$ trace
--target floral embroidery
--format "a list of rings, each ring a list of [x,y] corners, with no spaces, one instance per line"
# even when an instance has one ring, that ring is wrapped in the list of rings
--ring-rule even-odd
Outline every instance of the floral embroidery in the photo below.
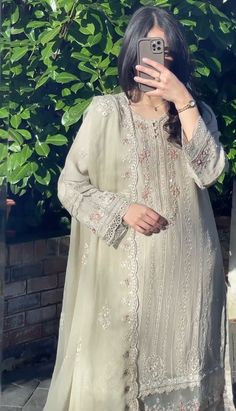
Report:
[[[127,240],[128,247],[125,256],[126,265],[125,269],[126,275],[129,280],[129,286],[127,290],[129,294],[129,298],[128,313],[130,317],[130,321],[126,323],[126,331],[124,337],[124,342],[125,346],[129,345],[128,356],[124,356],[126,363],[126,367],[129,371],[127,378],[127,384],[130,388],[128,392],[125,392],[125,396],[126,404],[125,409],[132,411],[139,411],[138,394],[139,390],[137,380],[137,368],[138,346],[138,307],[139,303],[138,298],[138,282],[137,275],[138,267],[136,255],[137,251],[137,245],[135,239],[135,234],[134,230],[130,230]],[[132,115],[128,105],[128,101],[124,93],[116,95],[119,103],[121,124],[124,131],[125,138],[127,141],[127,156],[125,160],[129,165],[129,169],[131,173],[129,181],[130,199],[133,202],[137,202],[137,170],[138,166],[137,145]]]
[[[179,155],[177,149],[172,147],[168,147],[168,153],[170,157],[172,160],[176,160],[177,159]]]
[[[98,315],[98,322],[104,330],[105,330],[110,327],[111,323],[111,314],[110,309],[107,304],[105,305],[104,305]]]
[[[190,141],[186,141],[184,136],[184,132],[182,130],[182,135],[183,149],[189,163],[191,167],[196,174],[198,179],[208,180],[210,174],[213,172],[219,172],[219,168],[225,165],[219,162],[218,170],[216,171],[216,166],[217,160],[220,160],[220,154],[223,149],[218,141],[218,137],[216,136],[216,132],[212,134],[207,128],[205,123],[202,117],[199,117],[197,125],[193,133],[193,136]],[[201,181],[198,181],[198,185],[202,186]],[[210,178],[211,182],[213,179],[211,176]],[[219,131],[217,134],[219,135]]]
[[[156,404],[150,407],[150,406],[145,405],[145,411],[200,411],[200,403],[196,398],[194,399],[184,403],[183,401],[180,401],[179,404],[174,403],[174,404],[169,403],[165,406],[161,405],[160,401],[156,400]]]
[[[206,144],[200,151],[196,157],[192,160],[192,164],[195,170],[196,169],[201,170],[206,168],[209,162],[212,161],[212,154],[214,153],[213,158],[215,155],[214,149],[215,145],[215,142],[214,142],[212,137],[210,137],[206,142]]]
[[[178,153],[177,149],[171,146],[170,143],[167,143],[167,163],[168,173],[170,177],[169,180],[169,190],[170,196],[169,203],[170,205],[168,218],[169,224],[173,224],[178,210],[178,203],[177,199],[180,194],[180,189],[177,185],[175,179],[176,181],[176,174],[174,161],[178,159]]]
[[[147,358],[145,365],[145,371],[147,376],[147,380],[149,377],[149,383],[150,385],[154,382],[152,381],[155,380],[155,384],[161,384],[164,378],[165,372],[163,361],[162,362],[161,358],[154,355],[151,356]],[[148,380],[147,383],[148,385]]]
[[[130,205],[128,201],[124,200],[123,200],[116,211],[110,224],[108,224],[104,238],[104,239],[108,245],[113,245],[115,249],[116,248],[126,233],[128,229],[128,225],[126,225],[123,221],[123,216]]]
[[[111,113],[114,109],[114,105],[111,102],[111,96],[99,96],[94,99],[95,109],[99,112],[104,116],[106,116]]]
[[[98,213],[100,212],[94,211],[96,212],[91,213],[89,217],[91,221],[98,223],[102,218],[104,214]]]
[[[150,157],[150,150],[148,149],[144,149],[139,155],[139,159],[140,163],[143,163],[144,161],[148,161],[148,160]]]

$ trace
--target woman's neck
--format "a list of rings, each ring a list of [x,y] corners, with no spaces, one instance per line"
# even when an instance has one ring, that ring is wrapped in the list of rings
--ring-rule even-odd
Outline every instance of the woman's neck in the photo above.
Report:
[[[161,106],[167,105],[166,104],[166,100],[157,96],[147,96],[144,92],[141,96],[140,101],[139,100],[140,104],[141,104],[152,107]]]

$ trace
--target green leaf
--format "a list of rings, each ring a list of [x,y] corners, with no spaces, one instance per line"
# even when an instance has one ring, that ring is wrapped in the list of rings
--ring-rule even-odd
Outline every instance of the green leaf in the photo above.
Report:
[[[0,129],[0,139],[8,139],[9,135],[9,132],[3,129]]]
[[[20,115],[16,114],[11,116],[10,117],[10,123],[12,127],[17,129],[21,123],[22,119],[21,119]]]
[[[74,58],[81,61],[82,62],[87,62],[91,60],[91,56],[90,54],[88,55],[83,54],[85,53],[79,52],[74,52],[70,55]]]
[[[47,30],[42,33],[42,35],[40,35],[40,42],[44,45],[53,39],[59,34],[60,30],[60,26],[57,27],[53,29]]]
[[[203,76],[208,77],[210,73],[210,69],[208,67],[204,66],[200,67],[198,67],[197,70],[197,72]]]
[[[110,51],[110,53],[116,56],[117,57],[119,56],[121,47],[121,40],[117,40],[119,41],[116,41],[114,45]]]
[[[228,154],[228,158],[231,160],[235,160],[236,158],[236,149],[232,148],[232,150],[231,148]]]
[[[2,162],[2,161],[7,159],[8,149],[7,145],[2,143],[0,143],[0,162]]]
[[[55,145],[57,146],[61,146],[67,144],[68,140],[64,135],[60,134],[55,134],[57,135],[51,135],[47,136],[45,143]]]
[[[91,100],[82,100],[81,103],[79,103],[72,107],[67,111],[64,114],[62,118],[62,123],[64,126],[68,126],[78,122],[80,119],[84,111],[88,106],[89,105]]]
[[[65,97],[71,95],[71,90],[68,88],[64,88],[62,91],[62,96]]]
[[[80,32],[83,34],[88,35],[90,34],[94,35],[95,29],[95,28],[94,24],[90,23],[85,27],[81,26],[80,27]]]
[[[100,69],[104,69],[108,67],[110,63],[110,59],[111,58],[107,57],[99,63],[98,66]]]
[[[231,22],[227,21],[220,21],[220,28],[221,30],[224,34],[229,33],[232,25]]]
[[[223,17],[225,19],[227,19],[227,16],[218,9],[218,8],[211,4],[208,4],[210,9],[212,12],[214,14],[222,18]]]
[[[0,111],[0,118],[7,118],[9,115],[9,111],[5,108],[1,108]]]
[[[53,12],[55,12],[57,9],[57,4],[56,0],[45,0],[50,6]]]
[[[76,83],[71,86],[71,91],[75,93],[76,93],[85,86],[84,85],[81,81],[80,83]]]
[[[34,28],[32,29],[39,28],[49,26],[50,23],[46,21],[32,21],[28,23],[26,27],[29,28]]]
[[[18,167],[14,170],[13,171],[8,173],[8,182],[12,184],[16,184],[23,179],[31,175],[31,168],[29,163],[26,164]]]
[[[31,156],[32,154],[32,150],[27,146],[25,144],[20,152],[14,152],[8,156],[8,171],[11,171],[16,169],[20,166],[23,166],[26,162]]]
[[[4,182],[6,178],[7,174],[7,162],[2,162],[4,163],[0,164],[0,184],[2,185]]]
[[[12,66],[10,70],[11,70],[11,72],[17,76],[18,75],[22,73],[23,69],[23,68],[22,64],[19,64],[15,66]]]
[[[21,145],[22,143],[23,145],[23,138],[20,133],[19,133],[15,130],[11,128],[9,128],[9,141],[14,141]]]
[[[106,76],[117,76],[118,74],[118,68],[116,67],[109,67],[106,71],[106,73],[105,71]]]
[[[189,47],[191,53],[193,53],[197,51],[198,49],[196,44],[191,44]]]
[[[211,63],[211,67],[215,69],[215,72],[216,70],[219,74],[220,73],[222,69],[221,64],[221,62],[216,58],[212,56],[209,56]]]
[[[74,74],[67,72],[62,72],[64,73],[59,73],[56,77],[56,82],[58,83],[62,83],[62,84],[71,82],[72,81],[78,80],[78,76],[77,78]]]
[[[9,150],[9,151],[16,152],[20,152],[21,150],[21,145],[19,143],[15,142],[14,142],[8,146]]]
[[[44,12],[41,10],[36,10],[34,13],[34,14],[36,18],[40,18],[44,17]]]
[[[60,110],[65,106],[65,102],[62,100],[57,100],[55,107],[55,110]]]
[[[10,58],[10,61],[13,63],[19,60],[28,52],[29,48],[26,46],[22,47],[17,47],[13,48],[13,50],[12,54]]]
[[[35,86],[35,90],[39,88],[47,82],[50,77],[51,76],[47,75],[43,74],[39,79]]]
[[[108,54],[111,52],[113,46],[113,42],[111,36],[107,36],[107,40],[105,49],[105,53]]]
[[[36,173],[34,173],[34,176],[37,182],[42,185],[47,186],[48,186],[51,180],[51,175],[49,171],[47,169],[46,174],[47,175],[42,176]]]
[[[32,139],[32,135],[31,134],[28,130],[22,129],[17,129],[18,132],[27,140],[28,140]]]
[[[36,151],[38,155],[45,157],[47,157],[50,151],[50,147],[44,142],[37,141],[35,145],[35,151]]]
[[[181,19],[180,21],[184,26],[191,27],[196,27],[197,24],[196,21],[187,19]]]
[[[29,109],[25,109],[19,114],[22,119],[29,119],[30,117],[30,113]]]
[[[97,74],[97,72],[93,69],[92,69],[87,66],[82,62],[80,63],[79,63],[78,67],[80,70],[90,74]]]
[[[91,47],[97,44],[101,41],[102,37],[102,33],[99,33],[94,36],[89,36],[88,41],[88,43],[90,46]]]
[[[19,8],[17,5],[14,11],[11,15],[11,24],[13,25],[18,21],[20,16],[19,12]]]

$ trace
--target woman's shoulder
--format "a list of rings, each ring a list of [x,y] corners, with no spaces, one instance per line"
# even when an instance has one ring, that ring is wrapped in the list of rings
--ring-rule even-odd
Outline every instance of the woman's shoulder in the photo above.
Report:
[[[117,111],[119,110],[120,100],[124,98],[124,93],[119,93],[115,94],[110,94],[100,95],[94,96],[92,100],[91,107],[104,116],[107,116],[113,112]]]

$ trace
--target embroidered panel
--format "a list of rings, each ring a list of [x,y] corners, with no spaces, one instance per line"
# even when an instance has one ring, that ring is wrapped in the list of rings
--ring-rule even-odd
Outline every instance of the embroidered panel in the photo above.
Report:
[[[126,404],[125,409],[131,411],[139,411],[139,405],[137,397],[139,392],[137,378],[138,336],[138,282],[137,273],[138,269],[137,260],[137,247],[134,230],[130,230],[126,237],[124,246],[127,251],[125,260],[121,262],[124,273],[127,293],[128,298],[122,298],[121,304],[127,307],[127,313],[129,321],[123,321],[124,317],[122,316],[121,320],[124,324],[128,332],[124,336],[125,346],[128,342],[129,349],[123,355],[125,362],[125,366],[124,373],[126,373],[126,386],[124,391]],[[137,144],[132,118],[127,99],[123,93],[116,96],[120,112],[120,118],[122,129],[121,139],[122,143],[126,145],[127,149],[127,155],[122,159],[128,166],[126,177],[128,178],[128,187],[130,194],[130,198],[132,202],[137,202],[137,171],[138,167]],[[123,289],[123,282],[121,286]]]
[[[98,314],[98,322],[103,329],[105,330],[109,328],[111,324],[111,312],[109,307],[106,303],[101,309],[101,310]]]

